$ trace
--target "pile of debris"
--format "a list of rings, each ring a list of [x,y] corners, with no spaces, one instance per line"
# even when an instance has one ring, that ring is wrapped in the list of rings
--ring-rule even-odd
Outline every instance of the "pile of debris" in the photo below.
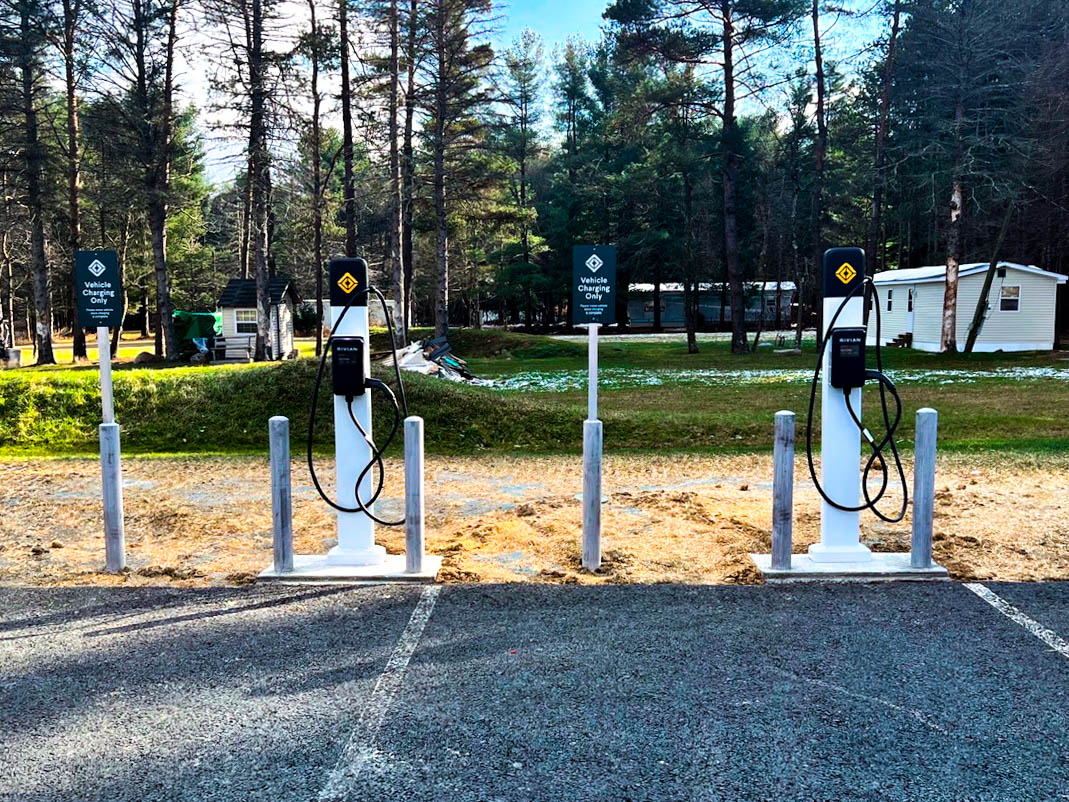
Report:
[[[451,347],[444,336],[415,342],[397,352],[399,365],[402,370],[436,376],[452,381],[480,385],[491,385],[491,381],[477,377],[469,369],[466,362],[451,353]],[[387,353],[381,359],[382,365],[393,366],[393,353]]]

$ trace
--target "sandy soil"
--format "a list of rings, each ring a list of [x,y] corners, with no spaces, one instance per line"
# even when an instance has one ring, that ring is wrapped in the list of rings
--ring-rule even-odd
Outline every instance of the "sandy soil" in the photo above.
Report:
[[[596,575],[580,571],[580,458],[524,458],[428,459],[428,549],[445,557],[442,577],[447,581],[642,582],[748,583],[760,580],[746,555],[770,549],[770,456],[672,456],[666,457],[611,456],[606,458],[603,514],[605,565]],[[0,582],[39,585],[80,584],[220,584],[249,582],[271,559],[269,478],[265,458],[130,458],[124,462],[128,574],[115,577],[102,574],[103,541],[99,502],[99,465],[93,460],[10,460],[0,463]],[[935,556],[955,578],[1013,580],[1069,579],[1069,460],[971,459],[956,457],[941,460],[937,482]],[[317,500],[303,464],[293,464],[297,553],[323,553],[333,542],[333,521],[328,508]],[[798,462],[794,550],[799,553],[818,537],[818,502],[803,462]],[[908,550],[909,524],[885,525],[865,514],[863,540],[876,550]],[[379,539],[391,552],[403,550],[403,531],[381,529]],[[398,484],[380,512],[399,516]],[[329,461],[324,461],[320,472],[329,476]],[[400,477],[393,462],[390,477]]]

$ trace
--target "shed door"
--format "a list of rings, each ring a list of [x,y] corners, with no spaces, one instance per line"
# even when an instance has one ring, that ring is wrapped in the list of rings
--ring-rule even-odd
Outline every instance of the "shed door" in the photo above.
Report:
[[[915,301],[914,288],[910,287],[907,292],[906,325],[906,333],[914,333],[914,303]]]

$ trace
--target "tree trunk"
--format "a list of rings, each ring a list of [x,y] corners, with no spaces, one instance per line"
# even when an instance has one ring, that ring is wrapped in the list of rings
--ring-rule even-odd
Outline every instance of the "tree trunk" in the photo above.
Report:
[[[341,70],[341,103],[343,134],[343,158],[344,170],[343,203],[345,226],[345,252],[348,257],[356,257],[356,216],[354,174],[354,150],[351,105],[351,87],[349,67],[348,8],[349,0],[340,0],[339,7],[340,56]]]
[[[147,339],[152,336],[150,325],[150,317],[148,301],[148,288],[143,278],[139,282],[139,288],[141,295],[141,303],[139,312],[141,320],[141,328],[139,332],[141,339]]]
[[[324,314],[323,301],[324,284],[323,243],[323,210],[322,206],[323,190],[322,186],[321,101],[318,87],[320,54],[319,49],[319,33],[316,12],[317,0],[308,0],[311,31],[311,90],[313,105],[312,122],[313,198],[313,239],[316,297],[316,346],[315,353],[317,357],[322,355]]]
[[[958,289],[958,275],[962,257],[962,218],[964,211],[963,171],[960,130],[963,122],[964,114],[963,102],[959,97],[955,109],[955,155],[947,237],[946,282],[943,305],[940,350],[946,352],[956,352],[956,312]]]
[[[411,297],[414,278],[414,247],[412,230],[414,210],[415,182],[414,165],[414,122],[416,101],[415,92],[415,77],[417,56],[418,0],[411,0],[407,25],[405,117],[402,153],[403,175],[402,198],[402,234],[401,257],[403,268],[403,284],[404,296],[399,308],[399,316],[402,342],[408,342],[409,330],[412,324],[412,308]]]
[[[13,260],[11,250],[11,242],[10,231],[5,229],[0,237],[0,295],[0,349],[15,347],[14,283]],[[10,195],[5,190],[5,211],[9,211],[10,203]],[[6,190],[6,179],[4,189]]]
[[[68,242],[72,264],[80,245],[80,217],[79,213],[80,179],[79,124],[75,69],[75,41],[80,4],[75,0],[63,0],[63,32],[62,49],[65,77],[67,125],[68,211],[69,238]],[[74,361],[85,360],[87,356],[85,331],[78,325],[77,314],[76,282],[72,282],[72,298],[75,317],[72,323]]]
[[[157,117],[147,120],[148,134],[145,146],[147,213],[150,230],[157,297],[158,326],[162,331],[162,337],[158,335],[164,357],[172,362],[180,358],[180,346],[175,329],[167,260],[167,223],[170,188],[169,168],[174,128],[173,111],[173,67],[177,30],[177,14],[180,0],[172,0],[168,10],[168,28],[163,81],[163,101]],[[138,63],[138,90],[140,105],[147,110],[151,108],[148,70],[142,57]],[[147,22],[138,22],[136,34],[139,38],[139,55],[144,53]],[[144,10],[138,3],[139,18],[143,19]]]
[[[988,267],[967,336],[964,352],[971,353],[981,330],[988,308],[988,299],[992,283],[997,270],[1001,249],[1012,218],[1015,205],[1012,199],[1008,206],[988,263]]]
[[[683,300],[684,308],[684,320],[688,353],[699,353],[696,335],[697,322],[696,319],[696,305],[694,302],[694,291],[693,284],[688,276],[683,282],[684,296]]]
[[[389,213],[390,217],[389,248],[394,305],[398,318],[403,317],[399,312],[404,300],[404,266],[402,261],[401,244],[404,226],[401,170],[400,162],[398,117],[400,98],[400,27],[399,0],[390,0],[390,85],[388,103],[388,120],[390,187]],[[406,344],[405,333],[402,326],[401,330],[395,329],[394,347],[400,347]]]
[[[120,324],[114,329],[111,340],[110,351],[113,358],[118,358],[123,325],[129,306],[129,296],[126,279],[127,275],[126,266],[129,240],[130,220],[130,214],[128,210],[124,217],[120,233],[120,249],[118,255],[122,293]]]
[[[446,184],[444,172],[444,143],[440,137],[444,132],[436,131],[436,138],[434,154],[434,193],[436,232],[436,261],[437,271],[435,313],[434,317],[435,335],[439,337],[447,335],[449,323],[448,313],[449,299],[449,256],[448,251],[449,241],[446,196]]]
[[[653,331],[658,332],[663,331],[661,308],[661,288],[662,266],[658,258],[654,270],[653,308]]]
[[[30,253],[34,287],[35,328],[38,365],[56,363],[52,346],[52,319],[49,266],[47,261],[44,219],[44,205],[41,188],[44,156],[44,150],[39,140],[38,120],[35,103],[39,68],[35,46],[38,37],[32,27],[29,0],[21,0],[19,4],[21,40],[19,46],[24,132],[24,166],[27,193],[26,204],[30,213],[31,243]]]
[[[720,0],[723,19],[723,72],[724,82],[722,170],[725,261],[729,284],[731,304],[732,352],[737,354],[746,353],[748,349],[743,306],[743,280],[738,251],[737,214],[738,139],[740,135],[735,114],[734,36],[732,0]]]
[[[262,47],[263,43],[263,0],[251,0],[252,17],[250,30],[249,59],[250,138],[249,147],[250,181],[252,185],[251,223],[250,228],[252,238],[251,247],[257,299],[257,332],[254,357],[257,362],[267,359],[267,349],[270,342],[270,302],[268,288],[268,183],[269,179],[265,113],[266,93]],[[272,358],[278,358],[279,354],[271,353]]]
[[[870,275],[877,271],[877,239],[881,229],[882,197],[885,180],[885,143],[889,128],[889,116],[891,101],[891,91],[894,75],[894,66],[896,43],[900,25],[901,9],[901,0],[895,0],[885,63],[881,79],[878,120],[875,135],[874,172],[874,182],[870,220],[866,245],[866,265]]]
[[[13,309],[11,309],[12,281],[12,261],[8,252],[9,234],[5,230],[2,235],[2,250],[0,250],[0,300],[0,350],[14,346],[14,322]]]
[[[162,336],[158,331],[157,338],[162,347],[162,356],[171,361],[178,361],[180,354],[180,348],[174,324],[174,311],[166,259],[167,243],[166,221],[167,215],[167,207],[165,201],[157,197],[150,200],[148,211],[157,298],[158,329],[162,330]]]
[[[251,220],[252,186],[251,169],[247,159],[246,168],[245,184],[242,195],[242,214],[239,229],[239,256],[241,277],[246,280],[250,278],[250,236]]]
[[[823,196],[825,176],[825,162],[828,138],[825,108],[825,80],[819,22],[819,0],[812,0],[811,11],[814,40],[814,45],[817,137],[814,146],[814,164],[815,184],[811,198],[812,254],[813,276],[822,276],[824,247],[823,232]]]
[[[446,9],[439,7],[435,16],[437,43],[437,78],[435,90],[434,135],[434,197],[436,222],[437,272],[435,314],[435,333],[437,337],[447,336],[449,324],[449,272],[448,253],[449,239],[446,194],[445,158],[446,142],[445,120],[448,113],[447,105],[448,97],[445,26]]]

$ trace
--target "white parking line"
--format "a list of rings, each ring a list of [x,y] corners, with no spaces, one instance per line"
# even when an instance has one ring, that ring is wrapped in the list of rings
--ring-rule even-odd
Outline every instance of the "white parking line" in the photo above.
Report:
[[[402,685],[405,672],[433,610],[441,588],[437,585],[425,586],[406,628],[402,633],[374,689],[325,784],[318,797],[319,802],[337,802],[350,799],[361,772],[376,752],[375,744],[387,713]]]
[[[1024,614],[1017,608],[1004,600],[988,588],[978,583],[964,583],[964,586],[984,600],[1004,615],[1023,627],[1064,657],[1069,658],[1069,643],[1063,639],[1056,633]]]

